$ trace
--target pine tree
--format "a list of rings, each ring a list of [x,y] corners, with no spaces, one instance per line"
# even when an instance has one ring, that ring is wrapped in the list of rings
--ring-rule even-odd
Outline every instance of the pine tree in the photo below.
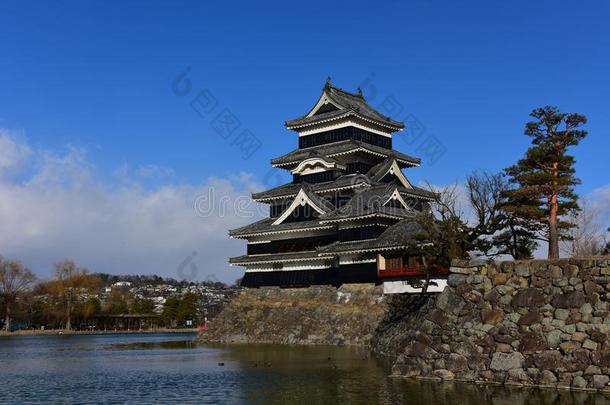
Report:
[[[522,219],[509,212],[504,211],[502,217],[502,230],[491,239],[491,244],[495,249],[495,255],[510,255],[516,260],[531,259],[535,250],[538,246],[536,238],[541,228],[541,225],[533,222]]]
[[[548,258],[554,259],[559,257],[559,239],[565,237],[562,231],[570,227],[569,223],[562,221],[561,217],[578,208],[577,197],[572,187],[580,182],[574,175],[574,157],[567,154],[567,149],[578,144],[588,133],[581,128],[587,121],[585,116],[575,113],[563,113],[551,105],[533,110],[530,116],[537,119],[526,124],[525,135],[532,137],[532,145],[527,151],[524,158],[505,170],[511,184],[516,187],[505,193],[508,203],[503,208],[528,223],[545,225],[545,237],[548,241]]]

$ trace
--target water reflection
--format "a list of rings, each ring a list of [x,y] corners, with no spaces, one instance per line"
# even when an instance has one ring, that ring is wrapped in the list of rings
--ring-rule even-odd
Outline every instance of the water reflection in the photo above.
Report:
[[[356,348],[316,347],[305,347],[262,345],[245,345],[225,348],[230,359],[239,363],[247,377],[242,387],[244,399],[251,403],[265,403],[292,404],[308,402],[313,403],[334,403],[368,404],[377,402],[380,384],[386,381],[388,365],[370,355],[367,351]]]
[[[355,348],[317,347],[292,347],[267,345],[244,345],[225,348],[230,358],[238,362],[248,376],[241,387],[244,399],[251,403],[280,404],[297,404],[310,403],[315,404],[336,403],[359,404],[470,404],[520,405],[539,404],[605,404],[610,402],[604,396],[590,393],[470,384],[466,383],[441,383],[388,377],[390,365],[388,361],[371,356],[367,351]]]
[[[599,404],[608,403],[604,396],[575,392],[473,385],[464,383],[447,384],[388,378],[390,363],[361,349],[353,348],[281,346],[271,345],[206,346],[193,347],[190,342],[193,335],[159,335],[142,335],[31,337],[0,338],[0,402],[89,403],[110,402],[267,404],[424,404],[428,405],[465,404],[527,405],[532,404]]]
[[[193,349],[195,346],[192,340],[175,340],[177,341],[141,342],[119,343],[110,344],[106,345],[105,349],[114,350],[142,350],[165,349]]]

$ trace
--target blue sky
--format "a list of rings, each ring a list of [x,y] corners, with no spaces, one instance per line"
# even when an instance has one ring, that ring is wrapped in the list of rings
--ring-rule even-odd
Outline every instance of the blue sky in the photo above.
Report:
[[[108,192],[124,186],[125,175],[149,196],[166,187],[198,187],[216,179],[229,182],[235,193],[264,185],[270,159],[296,147],[296,135],[283,127],[283,121],[306,113],[317,98],[328,74],[336,85],[352,91],[360,85],[376,106],[390,96],[400,104],[401,113],[393,118],[415,117],[424,126],[423,137],[434,136],[447,151],[431,165],[424,155],[422,167],[406,173],[412,180],[444,184],[460,181],[472,170],[498,171],[520,158],[529,144],[522,130],[532,108],[548,104],[587,115],[589,135],[573,152],[577,160],[577,174],[584,183],[577,190],[584,195],[607,190],[608,178],[610,67],[610,5],[602,1],[580,2],[524,1],[502,2],[474,1],[344,2],[257,3],[176,1],[172,2],[6,2],[0,8],[0,126],[13,141],[31,151],[28,161],[5,182],[15,188],[32,183],[51,154],[60,166],[73,157],[87,168],[94,184]],[[228,108],[263,144],[249,159],[212,129],[209,118],[202,118],[189,107],[191,98],[206,88],[218,101],[218,110]],[[193,91],[183,98],[172,93],[172,80],[188,66]],[[11,256],[25,255],[28,239],[17,248],[0,248],[0,254]],[[394,144],[405,153],[416,155],[419,141],[408,144],[398,139]],[[31,258],[32,267],[48,269],[48,259]],[[174,252],[177,259],[196,247],[197,241]],[[120,266],[108,269],[101,258],[90,262],[103,270],[126,270]],[[57,255],[79,256],[79,252],[66,248]],[[232,242],[231,253],[239,254],[243,246]],[[144,260],[133,266],[146,266]]]

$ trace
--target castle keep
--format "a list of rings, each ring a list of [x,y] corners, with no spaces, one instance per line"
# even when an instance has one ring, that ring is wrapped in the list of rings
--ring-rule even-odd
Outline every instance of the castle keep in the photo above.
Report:
[[[405,280],[422,277],[422,266],[417,257],[407,256],[408,248],[413,245],[417,226],[412,219],[417,211],[428,209],[436,194],[412,185],[403,171],[420,165],[420,160],[393,149],[393,133],[404,130],[404,124],[381,114],[368,104],[360,91],[353,93],[337,88],[327,81],[318,100],[307,114],[286,122],[285,126],[298,134],[298,148],[285,155],[271,160],[272,166],[290,171],[294,181],[269,190],[253,194],[253,200],[270,205],[270,217],[230,232],[230,237],[248,240],[247,254],[229,259],[231,264],[247,268],[241,285],[248,287],[272,286],[299,287],[314,285],[339,285],[347,283],[383,283],[388,292],[409,292],[412,287]],[[442,291],[444,281],[434,284]]]

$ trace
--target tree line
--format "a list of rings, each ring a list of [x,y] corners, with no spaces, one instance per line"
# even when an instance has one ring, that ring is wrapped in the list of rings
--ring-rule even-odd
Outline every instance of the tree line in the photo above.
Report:
[[[437,199],[431,205],[431,210],[420,213],[416,219],[422,229],[417,239],[422,242],[416,247],[422,254],[447,267],[453,258],[468,258],[473,255],[491,258],[506,255],[511,256],[515,259],[530,259],[542,244],[547,244],[547,258],[558,259],[562,251],[565,256],[587,256],[610,254],[609,229],[605,230],[597,213],[589,207],[585,200],[579,199],[573,187],[581,182],[575,175],[575,158],[567,152],[588,135],[583,128],[587,121],[586,116],[576,113],[565,113],[552,106],[534,109],[530,115],[534,119],[525,125],[524,134],[531,138],[531,145],[520,160],[499,173],[477,172],[469,175],[464,188],[456,184],[439,190],[429,185],[430,190],[437,193]]]
[[[171,296],[167,298],[159,315],[154,312],[155,304],[151,299],[136,297],[126,288],[113,288],[102,301],[99,297],[105,283],[99,275],[91,274],[84,268],[80,267],[72,260],[65,260],[55,265],[53,279],[39,282],[33,272],[18,261],[6,260],[0,256],[0,310],[3,315],[2,321],[4,330],[11,331],[15,319],[30,328],[38,328],[43,327],[70,330],[77,326],[87,325],[95,316],[127,314],[138,315],[157,315],[156,325],[168,327],[185,327],[187,320],[192,320],[195,326],[201,319],[198,295],[189,292],[181,296]]]

